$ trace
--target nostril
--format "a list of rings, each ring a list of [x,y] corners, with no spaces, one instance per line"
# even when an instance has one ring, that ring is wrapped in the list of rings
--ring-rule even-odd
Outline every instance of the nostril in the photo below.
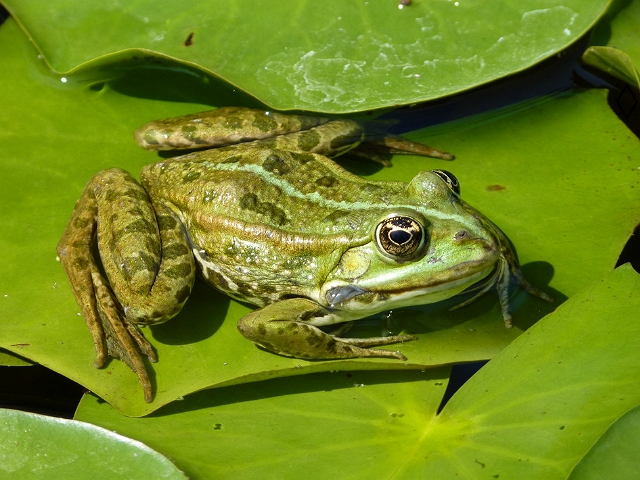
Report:
[[[470,238],[470,235],[468,231],[466,230],[459,230],[454,236],[454,241],[461,241],[466,240]]]

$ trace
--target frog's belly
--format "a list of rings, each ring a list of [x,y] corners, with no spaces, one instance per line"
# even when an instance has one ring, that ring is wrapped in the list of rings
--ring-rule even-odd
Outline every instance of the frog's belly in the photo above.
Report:
[[[260,307],[282,300],[283,298],[304,297],[318,301],[320,289],[318,285],[314,285],[313,276],[295,276],[290,278],[279,271],[274,271],[267,268],[249,268],[245,265],[239,264],[231,266],[210,258],[204,250],[194,247],[192,250],[201,274],[205,281],[217,289],[235,299],[253,304]]]

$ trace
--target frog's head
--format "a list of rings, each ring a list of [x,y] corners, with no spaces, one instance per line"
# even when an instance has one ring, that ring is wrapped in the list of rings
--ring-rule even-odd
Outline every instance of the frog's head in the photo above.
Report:
[[[458,182],[452,174],[441,170],[420,172],[408,185],[402,203],[383,212],[374,224],[368,242],[348,248],[321,288],[320,298],[329,306],[364,316],[393,308],[438,302],[454,296],[489,275],[495,267],[500,254],[500,245],[492,223],[481,214],[460,199]]]

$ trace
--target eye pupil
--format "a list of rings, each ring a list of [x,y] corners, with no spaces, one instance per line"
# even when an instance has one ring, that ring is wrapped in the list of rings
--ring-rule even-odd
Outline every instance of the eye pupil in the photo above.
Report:
[[[389,237],[395,244],[402,245],[406,243],[411,240],[412,234],[406,231],[402,230],[394,230],[389,233]]]
[[[385,219],[379,223],[376,229],[376,243],[380,251],[384,254],[398,260],[413,256],[424,243],[425,232],[421,224],[413,218],[400,216]]]

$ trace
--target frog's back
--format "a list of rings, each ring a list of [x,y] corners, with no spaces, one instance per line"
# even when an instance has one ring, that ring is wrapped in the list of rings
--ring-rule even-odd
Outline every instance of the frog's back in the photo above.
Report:
[[[264,147],[235,148],[211,150],[148,166],[142,173],[143,183],[153,197],[167,199],[187,221],[207,217],[224,217],[232,221],[293,234],[330,237],[347,236],[352,239],[367,235],[380,210],[402,200],[406,184],[399,182],[373,182],[352,174],[324,156],[305,152],[292,152]]]

